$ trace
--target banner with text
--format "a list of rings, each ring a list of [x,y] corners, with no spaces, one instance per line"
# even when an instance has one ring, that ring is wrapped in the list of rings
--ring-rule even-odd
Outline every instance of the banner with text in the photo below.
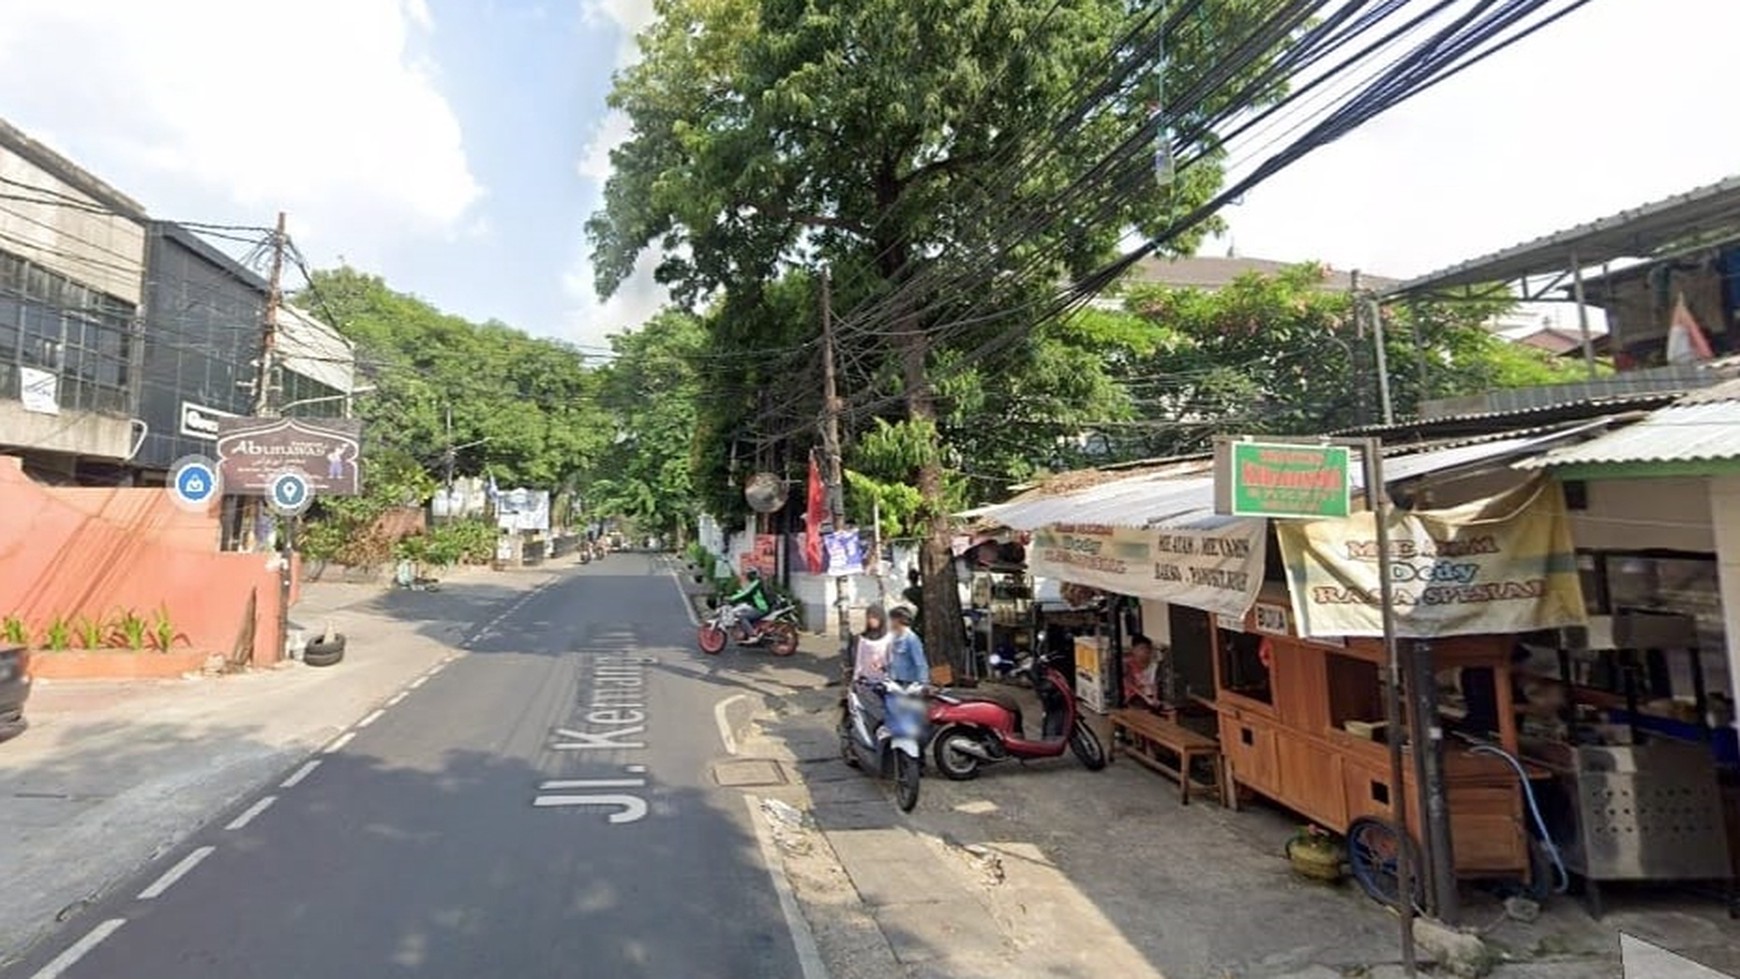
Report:
[[[1212,530],[1159,529],[1149,530],[1093,525],[1051,525],[1034,532],[1029,566],[1034,575],[1071,582],[1133,597],[1155,599],[1212,612],[1243,616],[1255,600],[1263,581],[1265,520],[1232,520]]]
[[[1405,638],[1516,633],[1584,624],[1586,616],[1568,518],[1561,489],[1556,483],[1537,479],[1506,493],[1446,510],[1393,513],[1390,531],[1391,576],[1398,635]],[[1382,636],[1379,559],[1373,515],[1365,511],[1343,519],[1277,523],[1277,529],[1299,634],[1310,637]]]

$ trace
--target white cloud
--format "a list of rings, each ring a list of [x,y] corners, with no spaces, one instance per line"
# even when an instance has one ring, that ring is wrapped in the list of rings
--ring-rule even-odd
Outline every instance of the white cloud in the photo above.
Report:
[[[643,253],[632,274],[609,300],[600,300],[594,289],[594,269],[584,254],[576,259],[563,284],[572,302],[571,325],[577,341],[585,345],[602,344],[608,335],[638,327],[668,302],[668,291],[653,279],[653,272],[660,260],[655,252]],[[638,56],[635,37],[655,20],[654,0],[580,0],[583,17],[588,24],[606,26],[619,32],[618,68],[632,64]],[[611,172],[610,153],[632,135],[632,124],[625,114],[613,110],[601,117],[575,166],[578,177],[593,184],[593,207],[602,206],[604,184]]]
[[[418,57],[415,46],[434,25],[424,0],[304,0],[291,12],[278,5],[192,0],[147,4],[129,0],[8,0],[0,29],[0,112],[25,129],[54,129],[61,150],[166,217],[197,220],[224,217],[265,224],[278,209],[290,211],[294,231],[307,237],[316,227],[333,235],[330,245],[367,260],[397,239],[458,229],[483,192],[468,164],[459,121],[438,89],[432,68]]]

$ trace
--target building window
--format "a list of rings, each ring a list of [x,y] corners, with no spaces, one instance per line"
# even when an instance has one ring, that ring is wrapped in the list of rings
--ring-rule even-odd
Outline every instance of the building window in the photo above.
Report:
[[[135,307],[82,285],[15,255],[0,252],[0,396],[18,397],[18,367],[31,367],[59,374],[59,403],[64,408],[124,415],[130,408],[129,390]]]

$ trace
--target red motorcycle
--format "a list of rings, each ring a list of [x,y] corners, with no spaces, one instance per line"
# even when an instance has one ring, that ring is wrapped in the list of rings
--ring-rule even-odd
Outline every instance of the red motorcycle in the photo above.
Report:
[[[765,646],[776,656],[790,656],[798,650],[799,634],[795,624],[796,608],[789,600],[780,600],[769,613],[745,632],[732,605],[710,598],[711,613],[699,623],[698,644],[702,652],[712,655],[720,654],[734,638],[740,646]]]
[[[954,780],[974,779],[983,765],[1006,761],[1057,757],[1070,750],[1089,771],[1103,770],[1107,762],[1102,742],[1080,714],[1073,688],[1054,666],[1054,655],[1035,655],[1026,669],[1043,709],[1038,738],[1026,737],[1021,706],[1010,694],[992,690],[940,690],[934,697],[929,717],[935,733],[931,743],[934,762],[945,777]]]

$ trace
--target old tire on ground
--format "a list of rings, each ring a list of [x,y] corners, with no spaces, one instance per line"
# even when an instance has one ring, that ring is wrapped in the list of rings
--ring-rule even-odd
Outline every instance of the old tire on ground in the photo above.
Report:
[[[932,751],[937,768],[945,778],[955,781],[971,780],[979,775],[980,759],[956,746],[962,742],[971,742],[975,739],[969,734],[956,728],[943,731],[934,739]]]
[[[314,667],[325,667],[335,665],[343,660],[346,648],[346,641],[344,635],[335,635],[331,641],[317,639],[309,641],[303,652],[302,660],[306,665]]]

